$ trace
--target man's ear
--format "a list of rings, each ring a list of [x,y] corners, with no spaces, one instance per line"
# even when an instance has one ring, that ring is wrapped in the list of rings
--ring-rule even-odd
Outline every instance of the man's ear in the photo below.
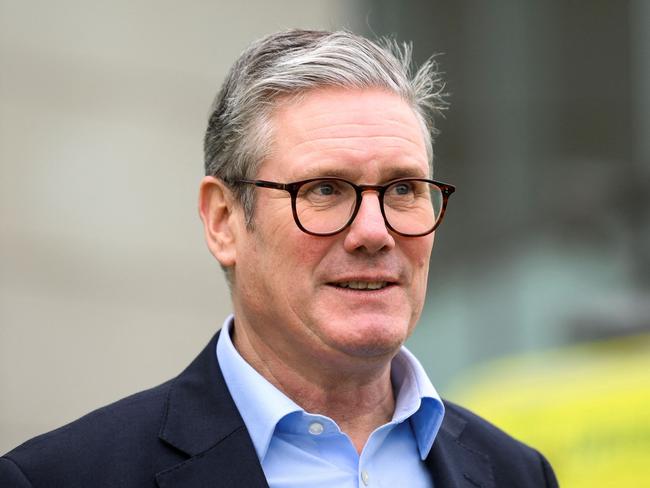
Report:
[[[203,222],[205,239],[208,247],[213,256],[225,267],[235,266],[236,261],[236,240],[242,222],[238,217],[241,210],[236,201],[230,189],[219,179],[207,175],[201,182],[199,194],[199,213]]]

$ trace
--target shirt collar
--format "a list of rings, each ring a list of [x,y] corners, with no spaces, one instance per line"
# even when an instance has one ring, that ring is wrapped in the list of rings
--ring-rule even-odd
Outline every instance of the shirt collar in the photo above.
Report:
[[[304,410],[269,382],[243,359],[234,346],[230,337],[235,318],[231,314],[225,321],[216,346],[216,355],[230,393],[248,430],[259,459],[264,460],[276,426],[286,416],[294,412],[304,412]],[[392,422],[397,423],[410,419],[417,442],[420,455],[423,460],[427,457],[442,422],[444,411],[443,403],[418,360],[403,346],[394,359],[391,366],[391,377],[396,397],[396,404]]]
[[[445,409],[442,400],[428,377],[423,367],[417,359],[406,347],[402,346],[391,364],[391,377],[396,399],[392,422],[400,422],[409,418],[413,429],[422,461],[427,457],[442,423]]]
[[[231,315],[225,321],[217,342],[216,353],[221,370],[230,393],[248,430],[259,459],[263,460],[266,455],[275,427],[282,418],[293,412],[299,412],[303,410],[267,380],[243,359],[232,343],[231,333],[235,318]]]

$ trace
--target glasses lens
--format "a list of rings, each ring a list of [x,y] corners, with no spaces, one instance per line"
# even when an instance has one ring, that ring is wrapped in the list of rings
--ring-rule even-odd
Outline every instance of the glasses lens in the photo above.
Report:
[[[307,231],[318,234],[326,234],[338,231],[347,224],[354,209],[356,201],[356,192],[352,185],[344,181],[329,179],[320,179],[303,184],[298,191],[296,199],[296,211],[299,222]]]
[[[384,210],[387,221],[394,230],[405,235],[420,235],[430,232],[435,226],[441,214],[443,201],[443,195],[441,189],[435,185],[425,181],[413,180],[400,180],[390,185],[384,195]]]

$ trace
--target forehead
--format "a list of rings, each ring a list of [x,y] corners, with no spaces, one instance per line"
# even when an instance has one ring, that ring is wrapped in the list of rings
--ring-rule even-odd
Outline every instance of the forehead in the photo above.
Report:
[[[298,178],[325,175],[347,175],[351,177],[366,175],[370,171],[382,178],[388,173],[398,171],[407,175],[426,176],[428,172],[428,158],[422,124],[411,107],[397,95],[380,89],[358,89],[324,88],[309,91],[299,96],[280,101],[271,118],[274,133],[271,156],[261,170],[283,173],[287,177]]]

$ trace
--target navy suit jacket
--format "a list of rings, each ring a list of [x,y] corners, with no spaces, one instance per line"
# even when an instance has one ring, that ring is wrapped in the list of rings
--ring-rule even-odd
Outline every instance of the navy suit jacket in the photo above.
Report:
[[[186,370],[174,379],[152,389],[139,393],[97,410],[63,427],[30,440],[0,458],[0,488],[87,488],[150,487],[167,488],[230,487],[245,488],[268,487],[248,432],[227,388],[214,353],[218,333]],[[549,465],[541,454],[513,439],[495,427],[459,406],[446,402],[446,416],[426,463],[433,477],[436,488],[469,487],[555,487],[557,483]]]

